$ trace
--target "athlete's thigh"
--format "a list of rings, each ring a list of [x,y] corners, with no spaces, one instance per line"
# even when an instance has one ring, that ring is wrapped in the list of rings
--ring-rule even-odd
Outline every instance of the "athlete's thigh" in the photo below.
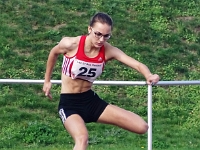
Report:
[[[98,120],[98,122],[102,123],[111,124],[115,125],[130,131],[132,132],[139,133],[145,133],[148,128],[148,126],[146,122],[138,115],[130,111],[128,111],[117,106],[113,105],[108,105],[104,111],[101,115]]]
[[[86,127],[85,124],[85,123],[81,117],[77,114],[72,114],[74,115],[70,115],[66,120],[64,123],[64,125],[66,129],[73,138],[75,138],[79,136],[88,136],[88,132]]]

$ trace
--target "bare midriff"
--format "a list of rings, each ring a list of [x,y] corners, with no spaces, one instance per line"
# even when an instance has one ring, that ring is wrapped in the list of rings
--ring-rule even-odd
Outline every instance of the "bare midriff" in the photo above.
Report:
[[[80,79],[72,79],[71,77],[67,76],[66,75],[62,73],[61,80],[62,80],[61,89],[61,93],[80,93],[85,92],[91,89],[91,88],[93,84],[93,83]]]

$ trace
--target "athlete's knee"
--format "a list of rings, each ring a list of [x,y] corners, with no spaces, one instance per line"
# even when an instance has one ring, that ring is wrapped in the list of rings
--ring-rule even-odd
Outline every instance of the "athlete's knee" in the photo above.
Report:
[[[75,139],[75,144],[78,145],[84,146],[84,147],[88,145],[88,134],[84,134],[80,135],[76,137],[75,137],[74,141]]]
[[[148,125],[145,121],[144,123],[140,124],[140,126],[137,133],[139,134],[143,134],[147,132],[148,130]]]

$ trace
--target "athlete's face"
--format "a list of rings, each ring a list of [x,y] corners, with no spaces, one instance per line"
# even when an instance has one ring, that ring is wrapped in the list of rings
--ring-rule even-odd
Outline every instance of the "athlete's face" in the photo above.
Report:
[[[93,43],[95,47],[99,47],[103,46],[103,45],[111,36],[111,26],[110,26],[107,24],[103,24],[99,22],[96,22],[93,27],[89,26],[88,29],[89,32],[91,37],[92,37],[92,43]]]

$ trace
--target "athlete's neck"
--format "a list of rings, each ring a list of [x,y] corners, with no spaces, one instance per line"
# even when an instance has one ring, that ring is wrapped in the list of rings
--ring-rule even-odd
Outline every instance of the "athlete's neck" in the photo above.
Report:
[[[95,47],[95,45],[91,42],[89,38],[87,37],[85,41],[85,44],[84,49],[85,53],[87,53],[91,54],[95,53],[101,49],[99,47]]]

